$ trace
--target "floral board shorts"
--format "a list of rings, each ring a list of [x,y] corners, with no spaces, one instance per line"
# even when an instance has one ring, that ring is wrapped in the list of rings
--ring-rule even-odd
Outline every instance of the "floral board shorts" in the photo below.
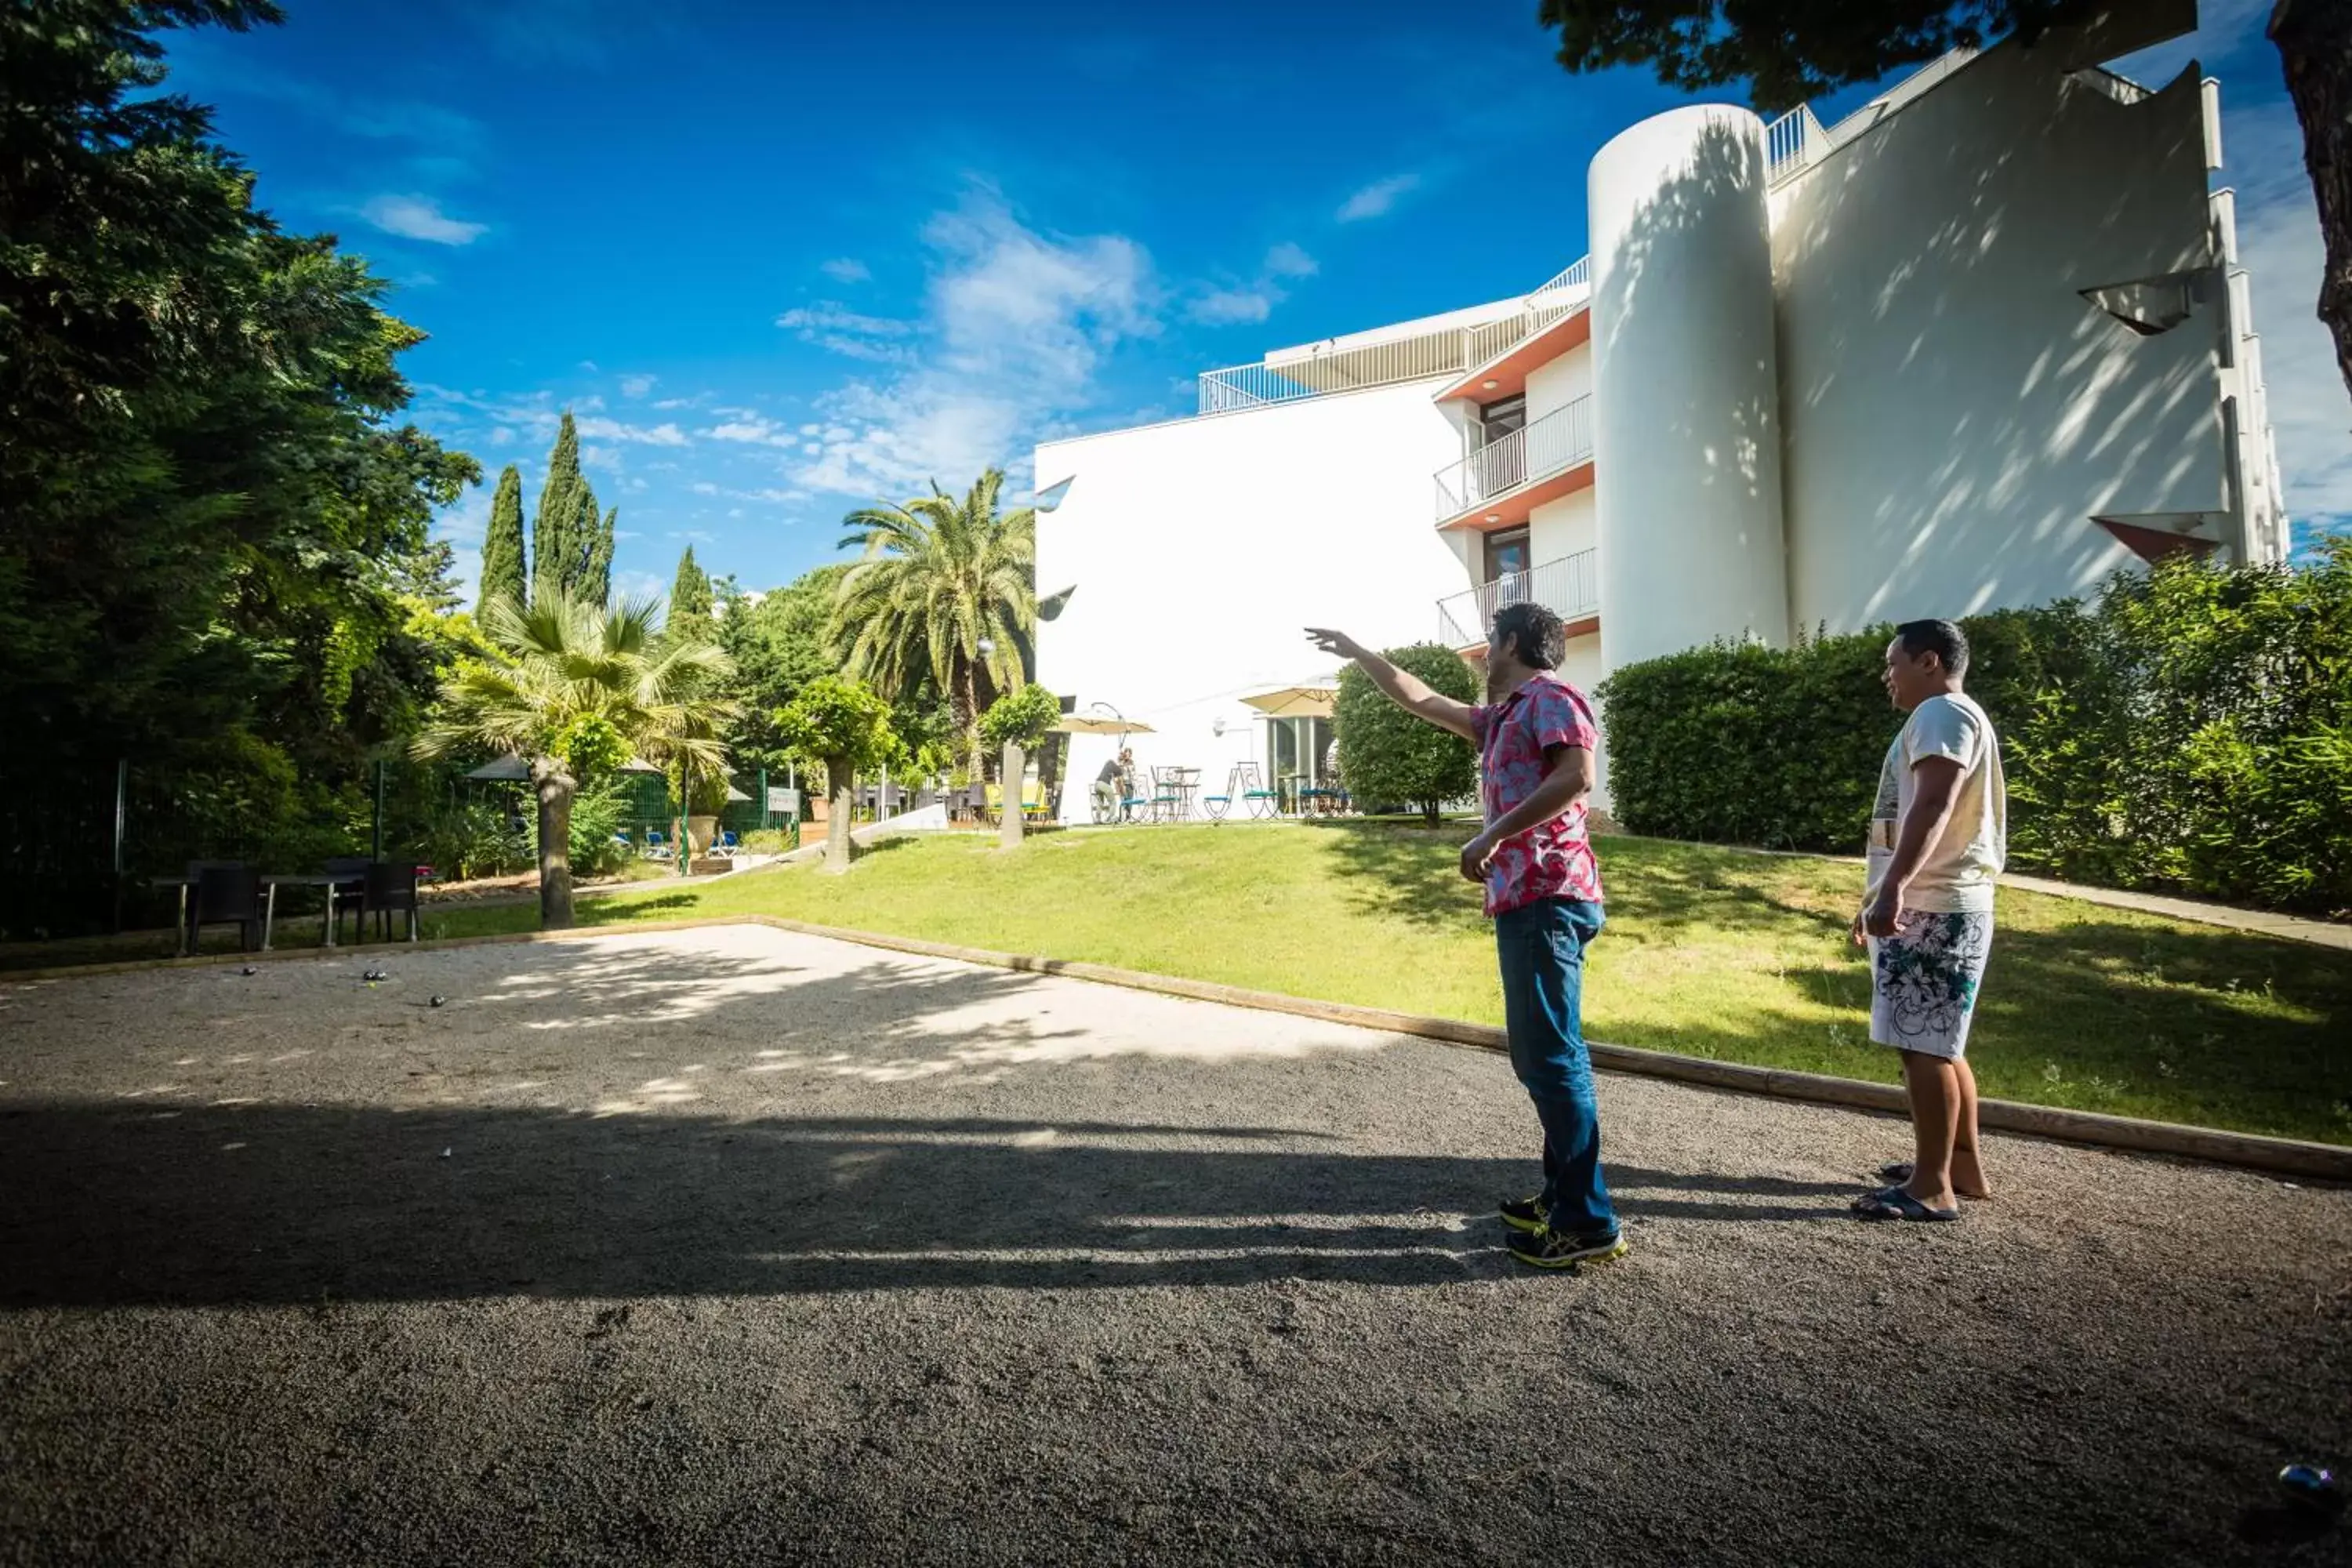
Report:
[[[1937,912],[1905,909],[1900,912],[1895,936],[1870,941],[1874,984],[1870,1037],[1874,1043],[1930,1056],[1957,1060],[1963,1055],[1992,941],[1992,912]]]

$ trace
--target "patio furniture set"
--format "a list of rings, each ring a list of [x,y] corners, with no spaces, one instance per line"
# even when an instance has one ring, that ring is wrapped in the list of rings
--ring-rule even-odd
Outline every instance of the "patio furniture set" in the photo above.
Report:
[[[1337,815],[1351,809],[1352,803],[1344,789],[1311,784],[1298,777],[1285,777],[1269,789],[1255,763],[1243,763],[1231,768],[1223,793],[1200,794],[1201,769],[1179,765],[1150,768],[1150,785],[1141,789],[1131,773],[1118,784],[1098,784],[1093,789],[1093,821],[1098,825],[1123,822],[1174,823],[1203,819],[1214,823],[1237,815],[1261,819],[1281,816]]]
[[[152,887],[177,889],[176,952],[184,956],[194,951],[204,926],[236,925],[245,952],[271,949],[278,890],[282,887],[320,888],[325,891],[324,946],[337,946],[341,918],[348,913],[354,919],[353,941],[364,941],[369,914],[376,916],[380,936],[391,940],[393,914],[405,915],[407,942],[418,941],[418,884],[430,875],[430,868],[358,858],[327,859],[319,872],[263,873],[237,861],[191,861],[182,875],[152,879]]]

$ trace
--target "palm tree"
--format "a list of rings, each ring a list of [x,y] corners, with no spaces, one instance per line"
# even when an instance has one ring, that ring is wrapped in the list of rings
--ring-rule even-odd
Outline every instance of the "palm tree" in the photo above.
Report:
[[[861,547],[865,557],[845,577],[836,596],[829,636],[845,652],[850,673],[895,700],[928,676],[949,698],[959,742],[972,778],[982,776],[979,716],[999,695],[1024,685],[1035,621],[1034,510],[1025,508],[1000,517],[996,507],[1004,475],[992,467],[960,501],[933,484],[932,493],[903,503],[862,509],[845,517],[842,548]]]
[[[636,598],[608,608],[568,594],[547,591],[525,610],[505,596],[487,606],[484,629],[499,657],[498,662],[466,661],[444,684],[436,714],[411,748],[419,759],[438,760],[467,749],[495,748],[525,760],[537,799],[541,923],[548,930],[573,924],[568,846],[571,810],[585,751],[601,736],[623,745],[679,751],[709,732],[710,682],[733,668],[722,650],[694,639],[661,639],[658,601]],[[609,765],[626,759],[626,750],[604,761]]]

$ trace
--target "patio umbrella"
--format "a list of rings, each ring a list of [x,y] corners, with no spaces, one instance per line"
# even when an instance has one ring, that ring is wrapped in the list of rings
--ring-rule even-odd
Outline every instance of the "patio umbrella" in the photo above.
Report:
[[[1066,733],[1112,734],[1153,733],[1153,727],[1140,721],[1073,715],[1066,715],[1050,727],[1052,731]]]
[[[1336,688],[1294,686],[1243,698],[1244,703],[1270,717],[1332,717],[1336,703]]]

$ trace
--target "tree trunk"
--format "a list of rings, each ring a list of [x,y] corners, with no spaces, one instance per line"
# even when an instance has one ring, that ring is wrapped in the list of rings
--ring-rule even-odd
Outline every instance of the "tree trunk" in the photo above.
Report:
[[[1001,813],[1000,847],[1007,849],[1018,847],[1023,839],[1024,816],[1022,805],[1023,783],[1025,773],[1025,756],[1018,744],[1009,742],[1003,747],[1003,809]]]
[[[557,760],[541,758],[531,763],[532,783],[536,793],[541,929],[550,931],[570,929],[574,923],[571,871],[569,864],[569,822],[576,783]]]
[[[2340,0],[2279,0],[2267,29],[2281,54],[2285,83],[2304,131],[2305,164],[2312,183],[2325,248],[2325,260],[2316,313],[2333,337],[2340,374],[2352,391],[2352,6]]]
[[[967,771],[971,783],[977,784],[985,782],[983,749],[978,730],[978,704],[972,663],[960,657],[955,659],[951,673],[950,692],[952,721],[955,727],[960,765]]]
[[[1433,799],[1421,803],[1425,823],[1429,826],[1435,826],[1441,822],[1442,802]]]
[[[1060,772],[1067,743],[1066,734],[1053,732],[1045,736],[1041,743],[1040,763],[1041,795],[1045,806],[1045,815],[1050,820],[1058,820]]]
[[[833,759],[825,764],[828,796],[827,841],[823,868],[833,875],[848,872],[856,850],[852,833],[855,792],[853,772],[843,759]]]

